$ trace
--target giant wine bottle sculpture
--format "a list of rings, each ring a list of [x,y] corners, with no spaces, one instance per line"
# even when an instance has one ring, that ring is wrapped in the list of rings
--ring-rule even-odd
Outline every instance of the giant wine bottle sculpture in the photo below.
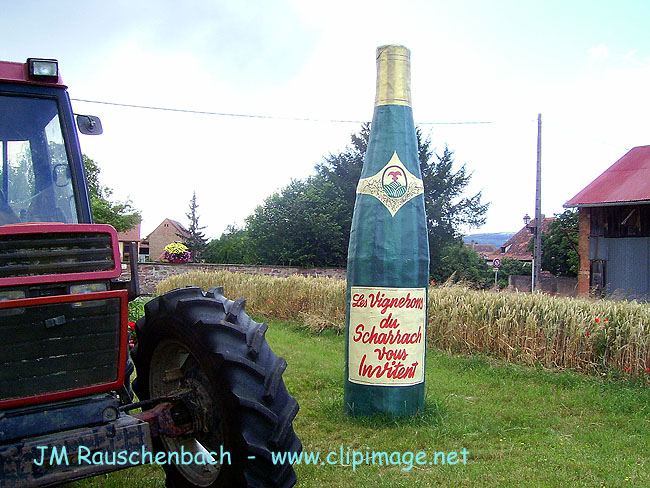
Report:
[[[377,48],[377,88],[374,112],[369,142],[357,191],[349,244],[347,275],[346,374],[344,399],[346,411],[353,416],[382,413],[394,416],[412,415],[423,408],[425,386],[424,381],[429,253],[423,190],[410,97],[410,52],[405,46],[390,45]]]

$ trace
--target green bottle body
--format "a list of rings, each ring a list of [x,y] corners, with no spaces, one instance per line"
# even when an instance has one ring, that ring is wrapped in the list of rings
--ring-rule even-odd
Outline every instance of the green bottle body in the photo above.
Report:
[[[346,363],[344,396],[345,410],[353,416],[380,413],[396,416],[411,415],[423,409],[425,388],[424,376],[426,345],[426,316],[429,270],[429,248],[416,137],[410,104],[385,103],[375,106],[369,142],[356,198],[349,245],[347,276]]]

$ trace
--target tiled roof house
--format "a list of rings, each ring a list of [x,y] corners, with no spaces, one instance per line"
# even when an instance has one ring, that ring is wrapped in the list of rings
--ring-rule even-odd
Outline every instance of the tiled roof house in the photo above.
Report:
[[[527,226],[525,226],[503,244],[498,252],[488,256],[492,260],[496,258],[502,259],[506,257],[525,262],[532,262],[533,258],[533,252],[528,250],[529,244],[532,237],[532,230],[536,226],[534,218]],[[543,219],[542,226],[542,231],[547,232],[549,223],[556,219],[553,217],[549,217]]]
[[[118,238],[120,253],[121,258],[123,262],[128,261],[129,259],[128,243],[135,242],[136,248],[136,256],[139,252],[140,237],[141,225],[139,221],[136,226],[128,231],[118,233]]]
[[[498,249],[494,245],[488,244],[480,244],[473,241],[469,243],[464,244],[469,247],[479,254],[482,257],[488,259],[492,254],[496,253]]]
[[[140,260],[159,261],[166,245],[175,242],[183,242],[183,236],[189,236],[188,231],[183,225],[176,221],[168,218],[165,218],[152,232],[141,241],[140,248]]]

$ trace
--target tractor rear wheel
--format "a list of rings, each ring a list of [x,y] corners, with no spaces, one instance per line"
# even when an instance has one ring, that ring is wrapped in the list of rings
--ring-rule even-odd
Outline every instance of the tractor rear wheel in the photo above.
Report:
[[[222,288],[214,288],[206,293],[196,286],[172,291],[149,302],[145,307],[145,316],[136,323],[137,346],[132,352],[137,374],[133,387],[140,400],[173,396],[179,392],[191,392],[185,415],[178,411],[178,417],[185,423],[191,422],[192,428],[189,434],[154,437],[155,451],[177,452],[181,462],[163,463],[169,487],[292,487],[297,478],[291,464],[274,463],[271,453],[300,452],[302,446],[293,429],[292,422],[298,411],[298,403],[287,391],[282,378],[287,363],[272,352],[265,339],[267,324],[254,322],[244,311],[245,300],[230,301],[224,297]],[[183,452],[187,453],[185,459],[180,458]]]

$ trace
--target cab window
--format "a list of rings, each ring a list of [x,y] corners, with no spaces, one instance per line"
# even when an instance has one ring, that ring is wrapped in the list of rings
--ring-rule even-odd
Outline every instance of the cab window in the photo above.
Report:
[[[30,222],[54,222],[77,223],[78,219],[73,189],[70,164],[65,147],[56,101],[52,99],[0,95],[0,151],[2,159],[0,170],[0,225]]]

